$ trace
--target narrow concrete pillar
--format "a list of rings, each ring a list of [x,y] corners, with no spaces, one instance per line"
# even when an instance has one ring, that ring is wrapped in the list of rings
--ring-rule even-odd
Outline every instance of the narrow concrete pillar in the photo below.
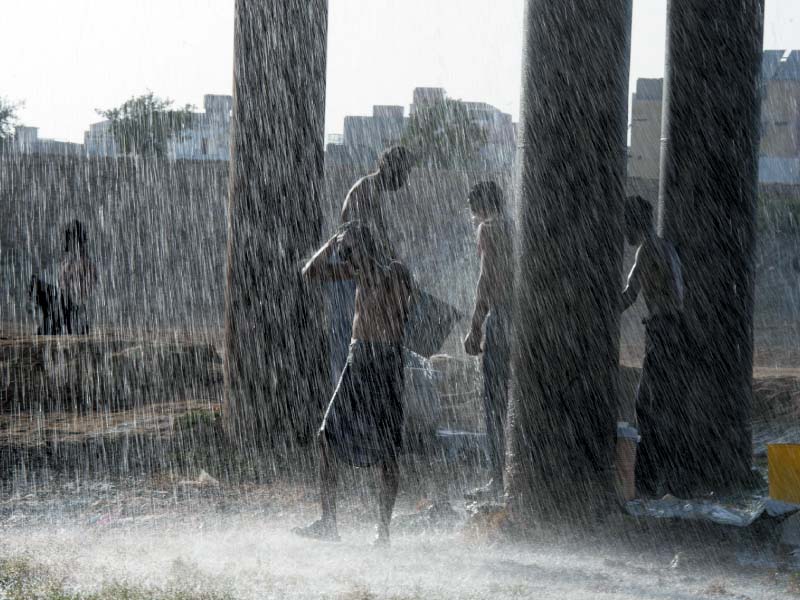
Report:
[[[619,350],[619,314],[623,240],[621,228],[624,192],[631,13],[631,0],[528,0],[526,4],[519,157],[517,268],[512,392],[510,403],[506,492],[513,518],[591,519],[593,505],[606,503],[611,487]]]
[[[299,272],[301,259],[309,256],[320,240],[322,216],[327,15],[327,0],[236,0],[234,78],[228,224],[228,254],[225,323],[225,424],[230,437],[244,449],[293,443],[299,437],[307,437],[320,418],[327,382],[321,296],[316,289],[305,290]]]
[[[686,288],[687,342],[688,360],[682,364],[675,352],[675,382],[685,386],[669,395],[669,404],[663,407],[663,427],[674,429],[672,461],[662,461],[666,470],[661,475],[672,485],[680,484],[682,493],[739,485],[750,478],[753,339],[754,254],[760,107],[759,87],[763,37],[764,0],[670,0],[668,10],[667,54],[663,118],[659,220],[659,233],[675,243],[682,262]]]

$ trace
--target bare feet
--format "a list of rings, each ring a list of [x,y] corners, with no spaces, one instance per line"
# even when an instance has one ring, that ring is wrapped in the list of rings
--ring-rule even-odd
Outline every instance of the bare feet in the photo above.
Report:
[[[327,521],[320,519],[304,527],[296,527],[292,529],[293,533],[301,537],[322,541],[336,542],[340,541],[337,529],[336,523],[332,521]]]

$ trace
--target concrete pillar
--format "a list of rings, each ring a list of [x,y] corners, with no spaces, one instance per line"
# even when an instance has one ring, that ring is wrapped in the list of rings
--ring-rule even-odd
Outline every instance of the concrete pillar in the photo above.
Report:
[[[228,260],[225,323],[225,422],[229,435],[244,449],[293,442],[298,436],[306,437],[319,422],[327,388],[327,363],[322,324],[322,301],[317,289],[305,290],[299,274],[301,259],[309,256],[320,240],[322,216],[327,14],[327,0],[236,0],[234,78],[228,224]]]
[[[605,504],[611,487],[619,349],[619,314],[623,240],[621,228],[624,192],[631,13],[631,0],[528,0],[526,4],[519,153],[517,271],[512,393],[510,403],[506,492],[513,518],[538,517],[579,519],[592,517],[592,504]]]
[[[659,208],[659,233],[674,242],[682,261],[686,290],[686,311],[690,334],[686,346],[693,347],[688,369],[682,368],[675,353],[675,381],[688,386],[689,392],[675,391],[661,416],[665,426],[674,429],[673,461],[665,461],[665,476],[672,486],[680,484],[683,493],[738,485],[749,478],[752,452],[750,423],[752,399],[754,249],[757,188],[760,100],[759,85],[762,53],[764,0],[669,0]]]

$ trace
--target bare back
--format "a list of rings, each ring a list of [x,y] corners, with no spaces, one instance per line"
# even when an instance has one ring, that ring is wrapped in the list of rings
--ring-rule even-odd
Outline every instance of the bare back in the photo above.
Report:
[[[394,258],[395,254],[390,243],[383,210],[383,204],[384,190],[378,181],[376,173],[362,178],[355,183],[346,196],[341,213],[341,223],[352,221],[359,221],[370,229],[376,241],[387,256]]]
[[[629,276],[628,286],[637,289],[641,287],[650,316],[677,314],[683,312],[684,292],[684,285],[680,260],[674,247],[669,241],[657,237],[653,237],[645,241],[637,250],[635,263]]]
[[[485,278],[485,290],[490,309],[509,309],[512,300],[514,271],[513,264],[513,231],[511,222],[504,217],[482,222],[478,234],[478,250]]]
[[[402,342],[405,328],[412,285],[410,274],[406,267],[399,262],[393,261],[389,266],[379,272],[369,276],[356,275],[357,284],[352,334],[354,340],[389,342]]]

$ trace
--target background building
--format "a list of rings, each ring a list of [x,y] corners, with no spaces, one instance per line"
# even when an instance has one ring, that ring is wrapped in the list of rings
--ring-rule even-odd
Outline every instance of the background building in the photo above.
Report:
[[[376,156],[384,149],[399,142],[405,129],[406,123],[403,106],[375,105],[372,116],[346,116],[343,125],[342,143],[350,156],[360,161],[374,161]]]
[[[761,137],[759,163],[759,180],[764,183],[800,184],[800,50],[768,50],[763,53],[762,68],[762,78]],[[630,146],[628,164],[628,177],[644,179],[659,179],[659,171],[663,79],[639,79],[632,100]]]
[[[761,122],[762,127],[759,166],[759,178],[764,183],[800,183],[800,51],[769,50],[764,52],[762,63],[763,87]]]
[[[179,159],[202,160],[230,160],[229,142],[232,102],[232,95],[204,95],[204,112],[193,113],[191,127],[184,131],[180,136],[171,138],[167,145],[167,158],[174,160]],[[105,120],[91,125],[89,129],[84,135],[84,148],[87,156],[118,156],[119,150],[112,134],[110,121]]]
[[[12,149],[17,152],[23,154],[55,155],[68,156],[82,156],[84,153],[84,147],[80,144],[38,137],[38,127],[16,126],[12,142]]]
[[[628,165],[628,177],[651,179],[659,179],[659,172],[663,85],[663,79],[637,79],[636,91],[632,97],[630,145]]]
[[[329,134],[326,150],[326,159],[330,164],[373,165],[378,155],[386,148],[401,141],[410,119],[421,110],[443,104],[447,99],[445,88],[434,87],[419,87],[414,89],[408,117],[403,106],[387,105],[375,105],[371,116],[346,116],[343,125],[343,134]],[[470,119],[483,130],[486,139],[475,160],[475,169],[497,169],[509,167],[513,162],[516,152],[516,127],[510,115],[489,104],[481,102],[462,102]]]

